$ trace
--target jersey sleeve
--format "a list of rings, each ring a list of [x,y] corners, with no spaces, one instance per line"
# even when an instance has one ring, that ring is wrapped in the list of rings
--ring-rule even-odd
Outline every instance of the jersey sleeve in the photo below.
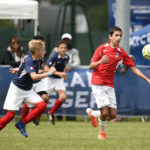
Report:
[[[132,66],[136,67],[135,66],[135,63],[133,61],[125,51],[124,50],[123,55],[124,55],[122,64],[123,64],[130,68]]]
[[[32,59],[25,59],[25,69],[28,73],[35,72],[36,72],[34,68],[33,61]]]
[[[56,53],[52,55],[47,61],[46,65],[49,67],[51,67],[54,63],[56,59],[55,60],[56,56]]]
[[[96,62],[101,59],[101,54],[102,48],[103,47],[99,46],[94,53],[93,58],[92,56],[91,62]]]
[[[67,65],[70,59],[69,55],[67,55]]]

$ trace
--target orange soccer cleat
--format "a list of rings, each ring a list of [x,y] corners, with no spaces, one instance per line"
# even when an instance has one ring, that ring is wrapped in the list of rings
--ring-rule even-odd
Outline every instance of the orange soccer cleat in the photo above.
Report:
[[[94,111],[90,108],[87,108],[86,111],[89,116],[91,120],[91,123],[93,127],[97,127],[98,125],[97,118],[92,116],[92,111]]]
[[[106,138],[106,133],[101,133],[101,131],[98,135],[98,139],[101,140],[105,140]]]

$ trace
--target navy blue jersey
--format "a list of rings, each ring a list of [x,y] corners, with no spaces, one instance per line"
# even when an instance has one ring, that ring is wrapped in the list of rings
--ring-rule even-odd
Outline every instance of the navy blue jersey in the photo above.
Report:
[[[42,69],[43,60],[41,59],[39,60],[40,66],[39,64],[39,69]],[[36,83],[40,81],[41,80],[35,80],[37,81],[33,81],[33,83]]]
[[[13,80],[12,80],[15,85],[24,90],[29,90],[31,89],[33,84],[33,80],[31,79],[30,74],[31,72],[35,72],[38,73],[40,67],[41,61],[42,60],[33,60],[31,56],[32,55],[27,55],[29,56],[25,57],[24,61],[19,68],[19,72],[16,75]]]
[[[43,59],[38,60],[40,61],[40,68],[38,69],[42,69],[42,65],[44,61]],[[31,52],[30,51],[26,54],[30,56],[31,56]],[[33,81],[33,83],[36,83],[40,81],[41,80],[35,80],[37,81]]]
[[[65,67],[69,60],[69,56],[66,54],[65,53],[65,58],[62,58],[57,51],[56,53],[55,53],[47,60],[47,64],[45,64],[49,67],[53,66],[57,69],[55,70],[59,72],[64,72]],[[55,75],[50,76],[56,78],[60,78],[62,77]]]

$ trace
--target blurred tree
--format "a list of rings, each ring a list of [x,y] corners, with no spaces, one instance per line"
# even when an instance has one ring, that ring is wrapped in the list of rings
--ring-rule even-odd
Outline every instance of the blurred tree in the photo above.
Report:
[[[0,29],[12,28],[16,28],[15,27],[14,23],[10,20],[0,20]]]
[[[107,31],[109,26],[109,22],[108,7],[107,0],[102,0],[104,1],[98,0],[80,0],[85,6],[87,9],[89,20],[90,25],[91,29],[91,31]],[[65,0],[51,0],[51,3],[54,4],[59,4],[63,2]]]
[[[109,26],[109,21],[108,8],[107,3],[103,3],[105,4],[98,5],[88,8],[88,12],[87,10],[88,13],[89,21],[91,29],[91,31],[107,31]]]

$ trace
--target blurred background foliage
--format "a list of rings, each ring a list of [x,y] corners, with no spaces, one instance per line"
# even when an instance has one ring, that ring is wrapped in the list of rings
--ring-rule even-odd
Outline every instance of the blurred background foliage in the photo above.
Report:
[[[15,27],[14,23],[10,20],[0,20],[0,29],[14,28],[15,28]]]
[[[82,65],[88,65],[91,59],[94,50],[101,44],[107,41],[107,34],[109,26],[109,22],[108,7],[107,0],[78,0],[78,1],[82,2],[86,9],[88,16],[89,24],[91,31],[93,44],[93,48],[91,48],[89,40],[88,35],[89,34],[85,33],[76,34],[76,42],[75,46],[79,51],[80,56]],[[16,36],[20,37],[25,51],[28,51],[28,42],[33,36],[33,28],[29,28],[34,26],[32,20],[31,22],[24,20],[21,25],[19,30],[18,31],[17,24],[13,21],[15,20],[0,20],[0,48],[1,46],[0,53],[0,62],[1,62],[4,52],[9,44],[9,41],[12,36]],[[46,57],[47,58],[50,53],[52,49],[54,44],[53,39],[54,35],[53,35],[57,13],[58,9],[60,6],[65,0],[38,0],[41,5],[42,3],[40,2],[50,2],[48,6],[48,3],[46,3],[46,7],[50,8],[49,9],[48,11],[44,6],[43,9],[40,9],[41,18],[43,19],[40,24],[40,34],[45,38],[47,50]],[[42,21],[44,26],[45,24],[45,20],[48,25],[48,29],[45,30],[45,31],[41,29],[42,23],[41,24]],[[49,18],[49,17],[53,18],[53,22]],[[56,41],[59,41],[59,36],[58,39],[56,37]],[[40,20],[40,14],[39,16],[39,22]],[[52,23],[53,27],[50,26]],[[48,23],[49,20],[51,24]],[[77,0],[73,0],[71,1],[75,1]],[[85,56],[86,53],[86,58]]]
[[[84,5],[86,7],[89,19],[90,27],[91,27],[91,31],[106,31],[108,30],[109,22],[108,7],[107,0],[80,0]],[[51,3],[54,4],[60,4],[65,0],[51,0]]]
[[[109,17],[108,12],[108,7],[107,0],[102,0],[104,1],[98,0],[80,0],[84,5],[87,11],[90,25],[91,29],[91,31],[107,31],[108,29],[109,24],[108,17]],[[13,28],[15,27],[12,21],[8,20],[0,20],[0,29],[9,28]],[[52,3],[51,4],[57,5],[61,5],[60,4],[65,1],[63,0],[48,0]],[[38,0],[40,2],[45,0]]]

